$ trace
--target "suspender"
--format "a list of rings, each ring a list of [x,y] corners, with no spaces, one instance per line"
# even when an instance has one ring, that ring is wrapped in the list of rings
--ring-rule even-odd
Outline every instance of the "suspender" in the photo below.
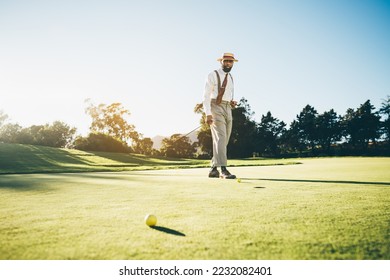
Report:
[[[218,93],[220,91],[221,83],[220,77],[218,71],[216,70],[213,71],[216,73],[218,84]]]
[[[204,107],[203,105],[203,101],[202,103],[196,104],[195,108],[194,109],[195,112],[201,112],[200,110]],[[219,74],[217,70],[215,70],[216,76],[217,76],[218,84],[218,93],[221,87],[221,82]],[[234,84],[233,79],[230,73],[229,72],[229,76]],[[234,91],[233,89],[233,92],[232,101],[234,96]]]
[[[217,70],[214,70],[215,74],[216,73],[218,84],[218,92],[220,91],[221,85],[221,81],[220,76]],[[229,74],[229,75],[234,85],[234,83],[233,79],[230,73]],[[234,91],[233,89],[232,99],[231,100],[235,99],[234,98]]]

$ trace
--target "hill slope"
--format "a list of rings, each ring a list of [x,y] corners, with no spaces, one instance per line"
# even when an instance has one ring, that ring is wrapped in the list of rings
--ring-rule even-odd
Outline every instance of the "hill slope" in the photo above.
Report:
[[[88,152],[70,149],[63,149],[40,146],[17,144],[10,144],[0,143],[0,174],[37,173],[57,173],[107,171],[118,171],[141,170],[177,168],[202,167],[209,167],[209,160],[183,159],[156,158],[135,154],[111,153],[101,152]],[[289,160],[242,159],[244,160],[231,160],[230,165],[242,166],[253,165],[259,165],[294,164],[298,162]]]
[[[165,168],[175,168],[207,165],[207,161],[180,159],[168,159],[154,158],[141,155],[117,153],[95,152],[88,152],[70,149],[63,149],[40,146],[17,144],[8,144],[0,143],[0,174],[25,173],[32,173],[73,172],[104,171],[114,171],[135,170]]]

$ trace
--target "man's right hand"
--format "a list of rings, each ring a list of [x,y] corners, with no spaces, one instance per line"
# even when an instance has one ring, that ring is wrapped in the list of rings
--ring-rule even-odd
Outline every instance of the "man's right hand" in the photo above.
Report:
[[[213,119],[212,115],[207,115],[206,118],[206,122],[209,126],[210,125],[213,123]]]

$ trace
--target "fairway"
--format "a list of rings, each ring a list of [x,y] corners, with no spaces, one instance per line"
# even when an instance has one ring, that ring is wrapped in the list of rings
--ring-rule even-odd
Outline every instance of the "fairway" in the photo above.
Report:
[[[390,158],[362,158],[343,158],[296,159],[302,164],[287,165],[234,167],[229,169],[242,180],[207,179],[207,168],[114,172],[46,174],[0,175],[0,259],[96,259],[111,260],[126,259],[149,260],[196,260],[201,259],[224,260],[275,259],[279,260],[336,259],[390,259]],[[157,225],[153,229],[145,225],[144,216],[153,213],[157,218]]]

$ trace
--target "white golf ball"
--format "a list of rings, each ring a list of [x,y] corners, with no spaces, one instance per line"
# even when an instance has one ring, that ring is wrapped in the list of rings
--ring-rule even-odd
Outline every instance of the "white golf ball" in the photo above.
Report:
[[[156,216],[152,214],[149,214],[145,216],[145,221],[146,225],[151,226],[149,227],[154,226],[157,224],[157,220]]]

